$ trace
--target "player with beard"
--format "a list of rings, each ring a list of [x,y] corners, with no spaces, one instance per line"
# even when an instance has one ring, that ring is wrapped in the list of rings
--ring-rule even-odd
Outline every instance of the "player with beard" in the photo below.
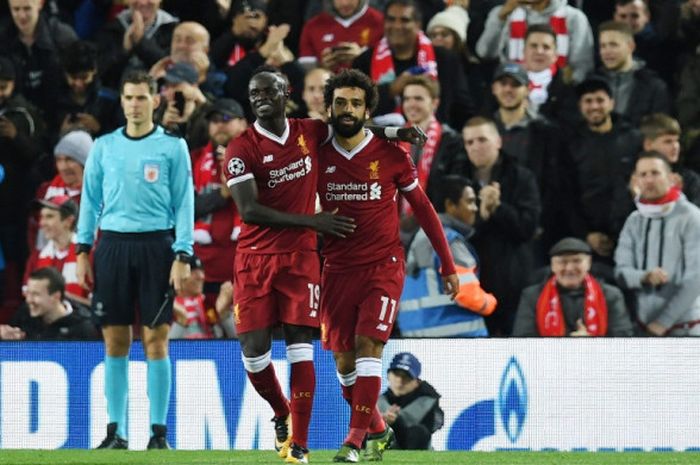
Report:
[[[289,93],[287,80],[276,69],[267,67],[258,69],[249,83],[248,90],[251,107],[257,118],[254,125],[228,145],[226,160],[227,183],[243,221],[239,238],[235,266],[235,297],[234,318],[242,348],[242,360],[252,385],[273,409],[276,437],[276,450],[289,463],[308,463],[307,437],[315,386],[312,339],[318,320],[320,272],[317,251],[316,232],[343,238],[355,230],[353,219],[328,211],[314,214],[317,185],[319,148],[332,134],[330,127],[321,121],[308,119],[288,119],[284,112]],[[291,365],[290,401],[284,396],[271,361],[272,328],[282,323],[287,347],[287,357]],[[387,128],[389,133],[393,132],[410,141],[424,141],[423,133],[413,128]]]
[[[378,139],[363,127],[377,101],[377,89],[368,76],[356,70],[346,70],[331,78],[326,85],[324,97],[335,133],[332,143],[321,146],[319,178],[319,195],[324,209],[355,220],[353,234],[341,240],[335,237],[326,238],[322,251],[325,258],[322,280],[321,309],[322,340],[324,348],[333,350],[344,398],[351,404],[350,430],[333,461],[340,462],[359,462],[359,450],[366,434],[369,433],[364,460],[381,461],[383,449],[391,443],[393,432],[385,423],[376,406],[383,374],[381,359],[383,348],[393,328],[404,280],[404,256],[399,238],[397,198],[399,191],[408,200],[419,223],[428,236],[441,261],[444,292],[456,296],[459,285],[452,257],[438,217],[418,182],[415,168],[408,154],[397,145]]]

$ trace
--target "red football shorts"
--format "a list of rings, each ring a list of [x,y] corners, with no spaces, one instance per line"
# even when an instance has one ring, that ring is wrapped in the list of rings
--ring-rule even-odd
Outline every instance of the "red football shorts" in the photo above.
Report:
[[[271,327],[279,323],[284,323],[302,326],[319,327],[318,315],[320,295],[319,284],[320,266],[318,254],[312,251],[298,251],[286,254],[238,254],[235,263],[234,298],[234,319],[238,334]]]
[[[404,261],[392,257],[391,261],[343,272],[329,272],[325,268],[322,275],[321,298],[321,336],[324,349],[340,352],[354,351],[356,334],[387,342],[398,314],[398,306],[404,283]]]

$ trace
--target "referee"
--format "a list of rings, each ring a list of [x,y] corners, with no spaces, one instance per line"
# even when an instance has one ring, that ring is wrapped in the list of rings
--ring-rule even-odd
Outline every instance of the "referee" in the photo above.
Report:
[[[167,449],[166,432],[166,419],[171,387],[171,366],[168,354],[168,331],[172,317],[173,289],[178,290],[189,274],[189,257],[192,253],[194,208],[191,169],[187,146],[183,139],[169,134],[153,123],[153,113],[160,101],[155,80],[144,72],[139,71],[126,75],[121,86],[121,102],[127,125],[97,139],[92,148],[85,166],[78,230],[77,276],[80,284],[86,287],[94,283],[93,310],[101,325],[106,348],[105,365],[105,394],[109,419],[106,439],[97,447],[105,449],[127,449],[128,356],[132,339],[132,325],[135,321],[135,308],[139,308],[139,321],[143,326],[142,340],[147,361],[147,392],[150,404],[151,437],[147,449]],[[94,281],[89,256],[98,225],[101,230],[100,241],[94,253]]]

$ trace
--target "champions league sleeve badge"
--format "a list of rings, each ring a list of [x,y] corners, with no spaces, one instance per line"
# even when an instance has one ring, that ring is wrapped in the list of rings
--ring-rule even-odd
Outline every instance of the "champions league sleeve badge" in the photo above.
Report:
[[[244,173],[245,169],[245,165],[243,161],[239,158],[232,158],[227,165],[227,169],[230,174],[235,177],[240,175]]]

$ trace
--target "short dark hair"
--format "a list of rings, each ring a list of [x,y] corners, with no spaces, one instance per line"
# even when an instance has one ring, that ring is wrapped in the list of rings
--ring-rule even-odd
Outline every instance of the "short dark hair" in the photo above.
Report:
[[[627,36],[631,39],[635,38],[634,37],[634,33],[630,26],[627,23],[619,21],[610,20],[604,22],[599,25],[598,30],[599,35],[603,32],[607,32],[609,31],[621,33]]]
[[[385,5],[383,13],[385,18],[389,8],[394,5],[397,5],[405,7],[412,7],[413,11],[413,20],[419,23],[422,23],[422,12],[420,8],[415,0],[389,0]]]
[[[156,79],[143,70],[134,70],[127,73],[123,78],[120,87],[120,93],[123,93],[124,87],[127,83],[132,84],[147,84],[149,91],[150,95],[156,95],[158,91]]]
[[[55,267],[43,267],[30,272],[29,279],[38,280],[45,280],[49,282],[47,288],[49,294],[60,293],[61,299],[63,299],[65,294],[65,280],[61,273]]]
[[[78,40],[65,47],[60,53],[60,62],[64,71],[69,74],[76,74],[82,72],[97,70],[97,48],[91,43],[86,41]]]
[[[463,129],[466,128],[476,127],[484,125],[488,125],[492,127],[499,134],[498,128],[494,120],[490,118],[483,116],[476,116],[471,118],[464,124]]]
[[[423,87],[427,89],[432,99],[436,99],[440,97],[440,86],[437,80],[425,75],[412,75],[407,78],[401,93],[403,94],[403,90],[409,85],[418,85]]]
[[[442,213],[446,211],[446,201],[449,200],[456,205],[461,198],[466,187],[474,187],[470,180],[463,176],[453,174],[451,175],[447,175],[441,178],[437,189],[435,193],[434,206],[438,213]]]
[[[644,151],[638,155],[637,160],[635,163],[635,168],[636,170],[636,165],[640,160],[645,159],[657,159],[661,161],[668,171],[668,172],[672,172],[672,167],[668,159],[662,154],[654,150]]]
[[[541,33],[546,34],[551,36],[556,44],[556,34],[550,24],[542,23],[544,24],[535,24],[528,26],[525,36],[525,43],[530,35],[536,33]]]
[[[616,0],[615,2],[615,6],[625,6],[629,4],[633,3],[637,0]],[[647,0],[645,0],[641,0],[644,6],[647,13],[648,15],[650,12]]]
[[[580,100],[584,95],[600,91],[604,91],[610,98],[614,98],[611,86],[606,78],[597,74],[586,79],[575,87],[575,91],[578,99]]]
[[[254,69],[253,73],[251,76],[251,80],[258,75],[261,74],[267,73],[276,75],[282,78],[288,91],[290,87],[289,79],[286,74],[281,71],[280,69],[268,64],[263,64]]]
[[[324,102],[327,108],[331,106],[333,99],[334,90],[340,88],[356,87],[365,91],[365,104],[370,113],[374,110],[378,102],[378,94],[376,86],[369,76],[358,70],[354,69],[346,69],[333,76],[331,76],[326,83],[324,90]]]

